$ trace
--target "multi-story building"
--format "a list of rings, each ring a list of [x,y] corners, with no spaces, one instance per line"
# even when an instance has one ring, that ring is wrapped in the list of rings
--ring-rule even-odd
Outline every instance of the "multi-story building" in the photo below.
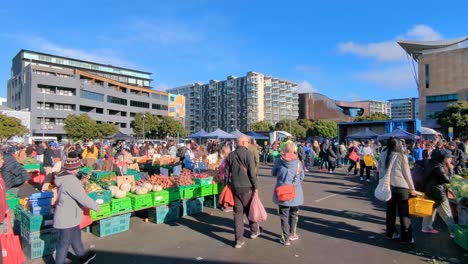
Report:
[[[0,106],[6,106],[7,104],[7,99],[5,98],[0,98]]]
[[[465,37],[456,39],[441,41],[420,41],[398,40],[397,42],[417,64],[418,69],[414,68],[412,72],[417,73],[417,77],[419,97],[419,113],[424,127],[440,128],[435,119],[435,114],[445,109],[449,103],[468,100],[468,37]]]
[[[415,119],[419,118],[419,100],[420,99],[412,97],[414,98],[408,98],[394,99],[388,100],[391,104],[391,115],[392,119]]]
[[[207,84],[196,83],[167,90],[171,93],[185,95],[186,99],[186,127],[191,133],[203,129],[210,131],[220,128],[228,132],[238,129],[242,131],[249,131],[252,124],[259,121],[266,121],[272,124],[276,123],[282,119],[296,119],[298,116],[298,104],[297,85],[291,82],[275,78],[254,72],[248,72],[246,76],[240,77],[228,76],[226,80],[220,81],[212,80]]]
[[[85,113],[98,122],[115,123],[123,133],[132,134],[131,124],[137,112],[149,112],[157,116],[167,116],[169,100],[167,92],[151,90],[151,73],[92,62],[26,50],[22,50],[12,59],[11,78],[8,82],[8,107],[17,110],[29,110],[31,114],[31,121],[30,130],[32,135],[39,135],[46,134],[61,137],[66,136],[63,127],[65,118],[70,114],[78,114]]]
[[[369,103],[369,114],[371,115],[376,113],[380,113],[385,114],[389,116],[391,116],[391,105],[389,102],[385,102],[369,100],[370,101],[366,101]]]

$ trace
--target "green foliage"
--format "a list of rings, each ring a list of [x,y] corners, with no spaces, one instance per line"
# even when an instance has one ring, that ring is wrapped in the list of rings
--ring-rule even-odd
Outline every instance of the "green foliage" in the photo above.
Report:
[[[391,118],[387,115],[382,113],[375,113],[367,116],[363,116],[357,117],[354,121],[354,122],[367,121],[373,121],[384,120],[388,120]]]
[[[466,129],[468,126],[468,102],[456,102],[448,105],[446,109],[436,114],[437,121],[446,135],[448,132],[448,127],[453,127],[454,136],[462,138],[468,138],[468,130]]]
[[[140,137],[143,135],[143,127],[144,125],[144,130],[145,138],[155,134],[156,131],[160,121],[159,118],[153,115],[149,112],[144,112],[146,113],[137,113],[134,118],[134,121],[132,121],[131,126],[132,127],[135,134]],[[144,123],[143,121],[144,118]]]
[[[274,129],[273,125],[266,121],[258,121],[260,122],[253,123],[251,126],[251,130],[254,131],[270,131]]]
[[[282,119],[275,125],[275,129],[277,130],[286,131],[290,133],[294,136],[300,138],[305,138],[307,129],[299,124],[297,120]]]
[[[77,115],[71,114],[67,116],[64,121],[64,129],[68,135],[68,137],[74,140],[95,139],[100,137],[100,131],[98,125],[95,120],[91,119],[87,114],[83,113],[84,114]]]
[[[318,120],[314,122],[313,122],[311,128],[310,126],[307,130],[307,136],[310,137],[320,136],[324,137],[333,138],[337,137],[337,123],[333,121],[323,120]]]
[[[100,135],[102,138],[111,136],[118,132],[118,128],[115,124],[107,123],[102,123],[100,124],[96,124]]]
[[[29,131],[26,127],[22,125],[20,120],[14,117],[11,117],[6,115],[0,114],[0,142],[2,142],[6,141],[12,137],[15,136],[21,136],[26,135]]]
[[[188,131],[183,127],[182,123],[178,121],[171,117],[165,116],[163,116],[158,124],[156,129],[159,136],[159,137],[163,138],[168,137],[176,137],[178,132],[180,138],[184,138],[188,135]]]

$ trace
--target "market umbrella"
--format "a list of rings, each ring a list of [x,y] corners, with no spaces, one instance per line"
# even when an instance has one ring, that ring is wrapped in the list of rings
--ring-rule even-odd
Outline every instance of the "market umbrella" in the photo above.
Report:
[[[203,136],[201,137],[204,138],[208,138],[225,139],[234,139],[238,138],[234,135],[226,132],[218,128],[214,131]]]
[[[368,128],[365,128],[365,130],[360,131],[351,135],[349,135],[345,138],[350,139],[375,139],[380,135],[372,131]]]
[[[201,129],[201,130],[186,137],[189,138],[202,138],[204,135],[209,134],[203,129]]]
[[[268,139],[270,138],[268,137],[255,132],[249,132],[247,135],[257,140]]]
[[[426,127],[420,127],[419,132],[418,130],[419,134],[424,135],[435,135],[439,134],[438,132],[430,128]]]
[[[241,132],[237,129],[233,131],[229,134],[235,135],[237,139],[239,136],[245,135],[244,136],[250,137],[250,136],[245,134]]]
[[[109,139],[116,140],[116,141],[121,140],[129,140],[133,139],[133,137],[121,132],[122,131],[118,131],[117,133],[109,137]]]
[[[378,136],[378,139],[379,141],[388,139],[389,138],[393,137],[401,139],[408,139],[415,140],[419,139],[419,136],[412,134],[400,128],[398,128],[389,133]]]

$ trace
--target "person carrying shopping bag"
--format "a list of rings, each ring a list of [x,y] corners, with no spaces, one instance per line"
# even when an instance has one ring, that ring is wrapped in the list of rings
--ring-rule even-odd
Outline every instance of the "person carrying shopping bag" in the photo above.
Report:
[[[279,242],[286,246],[290,245],[292,241],[300,239],[296,232],[298,219],[299,206],[304,203],[304,198],[301,183],[304,178],[304,170],[300,161],[294,151],[294,146],[292,142],[285,145],[284,152],[280,159],[277,159],[272,170],[272,175],[278,177],[273,195],[273,202],[278,205],[281,222],[282,236]]]

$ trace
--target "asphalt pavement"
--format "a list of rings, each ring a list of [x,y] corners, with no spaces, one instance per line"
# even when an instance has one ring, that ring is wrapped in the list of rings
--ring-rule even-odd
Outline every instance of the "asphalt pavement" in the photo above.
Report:
[[[301,208],[298,227],[299,241],[293,241],[292,246],[284,246],[278,242],[281,233],[280,224],[276,205],[271,202],[275,180],[271,175],[271,165],[262,165],[259,170],[260,197],[268,213],[268,220],[262,224],[263,232],[255,241],[249,238],[250,232],[246,224],[246,243],[242,249],[234,249],[234,229],[232,212],[224,212],[218,209],[206,208],[204,213],[186,217],[168,224],[156,224],[144,221],[144,217],[135,216],[131,217],[130,230],[122,233],[102,238],[97,237],[90,233],[82,233],[86,247],[98,253],[95,263],[268,263],[390,263],[394,264],[425,263],[432,259],[436,259],[438,263],[468,263],[468,254],[455,244],[449,235],[445,226],[437,219],[434,227],[442,231],[436,235],[421,234],[421,219],[416,218],[412,219],[415,241],[415,245],[405,245],[385,237],[385,204],[373,198],[373,191],[377,182],[360,182],[358,176],[346,176],[345,169],[339,169],[333,174],[315,171],[307,172],[303,184],[305,203]],[[28,262],[29,263],[51,263],[51,257]]]

